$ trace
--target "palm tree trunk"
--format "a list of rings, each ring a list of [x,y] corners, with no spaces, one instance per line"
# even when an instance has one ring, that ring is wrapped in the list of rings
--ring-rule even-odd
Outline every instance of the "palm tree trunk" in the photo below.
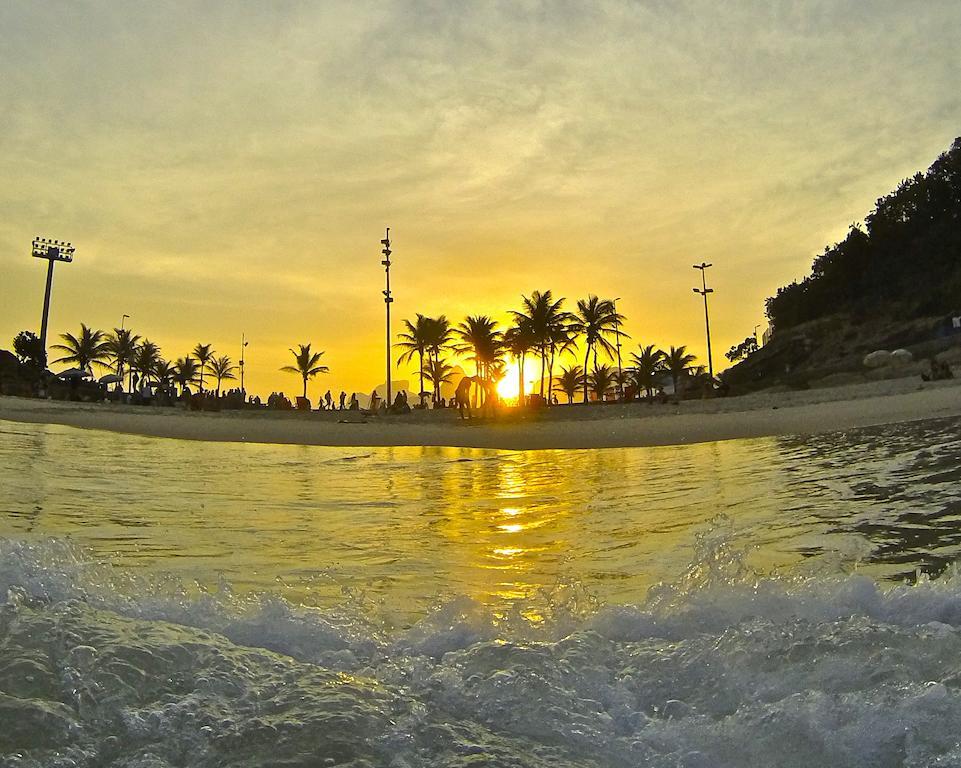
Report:
[[[307,378],[306,374],[303,378],[304,385],[303,390],[303,398],[306,399],[307,395]]]
[[[519,383],[518,406],[522,407],[525,401],[524,392],[524,364],[526,355],[522,352],[519,358],[519,369],[518,373],[519,377]]]
[[[546,349],[543,344],[540,349],[540,379],[539,394],[542,399],[544,398],[544,378],[546,363]]]
[[[588,397],[587,369],[588,367],[591,349],[591,345],[588,343],[585,356],[584,369],[583,395],[585,404],[589,402]]]
[[[423,359],[423,350],[418,350],[420,364],[419,371],[419,383],[420,388],[418,394],[418,404],[423,404],[421,393],[425,392],[424,391]]]

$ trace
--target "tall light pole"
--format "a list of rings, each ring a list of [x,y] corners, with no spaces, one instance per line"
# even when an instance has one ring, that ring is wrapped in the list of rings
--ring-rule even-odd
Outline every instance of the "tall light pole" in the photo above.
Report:
[[[617,356],[618,374],[618,397],[619,401],[623,401],[622,366],[620,343],[619,320],[617,310],[617,302],[622,297],[618,297],[612,300],[614,311],[615,332]]]
[[[122,332],[124,329],[124,324],[126,319],[130,319],[130,316],[127,314],[123,314],[120,329]]]
[[[382,253],[384,257],[381,263],[385,268],[386,288],[383,292],[386,309],[386,396],[385,403],[388,408],[392,404],[391,381],[391,341],[390,318],[390,306],[393,301],[390,288],[389,270],[391,265],[390,258],[391,253],[389,233],[390,228],[386,227],[385,238],[380,241],[383,246]]]
[[[706,328],[708,363],[708,368],[711,388],[713,389],[714,383],[712,357],[708,305],[708,294],[713,293],[713,289],[706,286],[706,279],[705,275],[706,269],[711,267],[713,264],[703,262],[698,265],[693,265],[693,268],[701,271],[702,279],[702,289],[693,288],[693,291],[703,296]]]
[[[72,261],[75,250],[71,243],[38,237],[32,241],[32,256],[48,260],[48,266],[40,336],[44,368],[46,368],[46,344],[49,308],[52,288],[53,271],[55,262],[59,261],[68,263]]]
[[[245,349],[249,343],[245,338],[245,334],[242,332],[242,342],[240,359],[239,363],[240,373],[240,389],[245,401],[246,399],[246,395],[244,383],[245,365]]]

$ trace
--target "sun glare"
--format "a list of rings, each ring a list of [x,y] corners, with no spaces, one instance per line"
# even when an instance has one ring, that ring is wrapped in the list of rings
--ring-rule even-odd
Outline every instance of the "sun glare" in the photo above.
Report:
[[[505,376],[497,383],[497,391],[498,395],[501,399],[509,401],[517,399],[519,392],[519,381],[518,377],[519,365],[516,360],[510,362],[505,369]]]

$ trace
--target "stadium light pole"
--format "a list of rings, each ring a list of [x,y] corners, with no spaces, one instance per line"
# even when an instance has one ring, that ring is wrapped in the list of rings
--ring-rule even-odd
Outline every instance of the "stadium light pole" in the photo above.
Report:
[[[693,291],[703,296],[706,328],[708,363],[708,369],[710,380],[710,385],[713,390],[714,383],[710,331],[708,307],[708,294],[713,293],[713,289],[706,286],[706,269],[711,267],[713,264],[703,262],[698,265],[693,265],[693,268],[701,271],[702,279],[702,289],[694,288]]]
[[[48,260],[48,266],[42,318],[40,339],[42,350],[44,370],[47,364],[46,344],[49,309],[52,287],[54,264],[59,261],[68,263],[72,261],[76,248],[70,243],[38,237],[32,241],[32,253],[34,257]]]
[[[239,363],[240,373],[240,388],[245,400],[246,400],[246,395],[244,382],[245,368],[245,350],[249,343],[246,339],[244,333],[242,333],[242,342],[240,359]]]
[[[623,401],[624,394],[622,380],[622,365],[620,341],[619,323],[617,311],[617,301],[621,300],[621,296],[612,300],[614,311],[615,332],[618,370],[618,397],[619,401]]]
[[[123,314],[120,329],[122,332],[124,329],[124,324],[126,319],[130,319],[130,316],[127,314]]]
[[[385,403],[388,408],[392,404],[391,381],[391,337],[390,314],[390,306],[393,301],[390,288],[389,272],[391,264],[390,257],[391,253],[389,236],[390,228],[386,227],[385,238],[380,241],[383,246],[382,253],[384,257],[381,263],[385,268],[386,288],[383,292],[386,310],[386,397]]]

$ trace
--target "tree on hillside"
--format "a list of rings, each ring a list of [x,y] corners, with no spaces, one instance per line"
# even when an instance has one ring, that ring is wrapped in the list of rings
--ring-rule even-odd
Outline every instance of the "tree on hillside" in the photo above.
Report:
[[[739,344],[732,346],[725,356],[730,362],[735,362],[748,356],[758,349],[757,339],[752,335],[747,337]]]
[[[775,332],[831,314],[847,312],[863,316],[894,312],[898,317],[910,318],[958,311],[961,292],[961,180],[961,137],[926,170],[902,181],[895,190],[877,200],[874,210],[865,217],[864,225],[853,224],[842,241],[826,248],[814,261],[810,275],[781,288],[766,301],[766,311]]]

